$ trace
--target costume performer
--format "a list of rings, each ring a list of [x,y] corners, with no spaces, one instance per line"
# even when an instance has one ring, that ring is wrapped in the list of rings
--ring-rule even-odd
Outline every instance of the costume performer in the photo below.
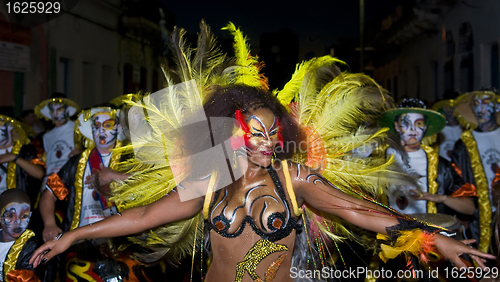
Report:
[[[469,226],[473,237],[479,240],[478,249],[485,252],[489,251],[492,233],[491,224],[493,214],[496,210],[492,203],[492,198],[491,193],[500,161],[500,129],[498,125],[500,122],[498,112],[499,108],[498,99],[500,97],[491,91],[473,91],[475,92],[466,93],[458,97],[456,103],[455,113],[460,123],[464,126],[465,130],[455,145],[452,156],[453,163],[457,165],[465,181],[475,185],[478,194],[476,211],[474,215],[474,219]]]
[[[463,132],[463,128],[455,116],[454,112],[456,101],[452,99],[448,99],[439,101],[433,104],[432,109],[433,110],[438,112],[445,116],[446,120],[446,125],[440,132],[438,136],[439,152],[440,156],[451,162],[451,157],[455,143],[459,140],[461,135]]]
[[[20,123],[12,118],[0,114],[0,193],[7,189],[18,188],[29,194],[31,200],[31,204],[34,204],[38,195],[38,191],[40,186],[40,182],[44,175],[44,165],[37,157],[37,151],[35,147],[31,145]]]
[[[35,107],[35,113],[38,118],[43,118],[47,120],[51,120],[55,127],[43,135],[43,143],[45,154],[44,161],[46,165],[46,172],[47,176],[57,172],[67,162],[70,157],[79,153],[80,149],[78,144],[79,140],[75,138],[75,123],[69,118],[78,112],[79,108],[77,104],[70,99],[62,98],[54,98],[43,101]]]
[[[413,190],[405,192],[397,189],[394,190],[394,195],[390,195],[390,206],[403,213],[409,214],[420,213],[429,213],[454,214],[458,212],[465,214],[473,214],[475,209],[474,203],[471,197],[476,197],[475,187],[466,183],[457,173],[449,161],[439,156],[438,150],[420,143],[425,136],[431,136],[438,133],[445,126],[445,117],[435,111],[426,109],[425,104],[417,99],[403,99],[396,108],[385,112],[381,119],[381,125],[386,126],[399,135],[401,143],[408,155],[407,169],[419,175],[419,190]],[[392,155],[396,154],[398,160],[402,163],[402,157],[394,149],[390,148],[386,152]]]
[[[254,63],[246,48],[244,40],[236,39],[238,65],[224,71],[216,67],[225,62],[225,57],[213,48],[213,40],[206,26],[202,24],[197,51],[186,50],[181,31],[174,30],[172,41],[177,52],[178,73],[184,83],[173,85],[157,94],[145,97],[137,112],[131,109],[132,115],[146,111],[149,130],[131,139],[136,159],[129,162],[137,171],[126,183],[117,189],[117,206],[138,206],[96,223],[67,232],[56,242],[48,242],[35,253],[32,260],[36,265],[65,250],[75,239],[119,236],[139,232],[152,227],[167,224],[157,231],[164,235],[170,231],[174,236],[156,237],[156,242],[165,244],[169,256],[176,252],[189,252],[193,249],[180,250],[179,244],[201,236],[197,230],[204,222],[201,217],[205,218],[209,231],[213,260],[206,277],[206,281],[291,281],[290,272],[293,255],[301,256],[302,252],[294,252],[295,240],[308,232],[299,232],[303,204],[309,207],[306,211],[335,215],[363,228],[386,234],[393,232],[385,227],[402,228],[397,219],[385,208],[360,198],[365,195],[350,186],[362,184],[357,174],[369,174],[363,181],[375,176],[346,166],[340,171],[341,162],[348,164],[343,156],[328,158],[331,152],[350,152],[360,144],[348,144],[340,137],[352,134],[354,122],[351,118],[364,117],[361,107],[374,102],[351,95],[363,89],[363,83],[353,83],[349,88],[342,88],[344,77],[321,84],[320,92],[311,78],[318,68],[339,61],[328,57],[312,61],[299,67],[296,81],[281,91],[281,101],[291,100],[297,93],[299,105],[297,118],[302,125],[330,121],[311,129],[311,133],[344,147],[325,147],[316,154],[318,167],[323,165],[325,177],[334,176],[339,181],[336,187],[319,173],[302,164],[285,160],[299,157],[291,146],[301,144],[302,130],[278,99],[263,88]],[[485,257],[491,257],[431,230],[416,229],[409,232],[421,242],[431,242],[461,267],[457,253],[471,253]],[[359,134],[353,138],[362,144],[373,135]],[[333,132],[331,136],[321,136],[317,132]],[[234,25],[229,25],[228,30],[237,33]],[[347,190],[356,197],[344,193],[341,189]],[[350,112],[355,115],[346,115],[342,108]],[[235,81],[246,85],[232,85]],[[157,258],[158,253],[153,253],[151,258]],[[142,205],[153,200],[152,204]]]
[[[108,199],[109,187],[101,187],[101,183],[97,180],[103,172],[112,179],[116,178],[120,179],[124,174],[112,170],[119,162],[121,154],[112,153],[112,149],[121,146],[121,142],[118,138],[121,128],[118,122],[119,118],[119,111],[109,107],[99,107],[84,111],[79,116],[77,122],[78,133],[86,138],[84,143],[87,147],[82,153],[70,158],[66,164],[56,173],[48,177],[47,186],[42,195],[40,202],[40,208],[44,224],[43,241],[52,240],[64,231],[91,224],[117,213],[116,206]],[[88,242],[78,245],[65,257],[64,262],[68,272],[64,272],[67,277],[79,276],[97,279],[109,278],[118,275],[125,277],[132,276],[126,264],[109,259],[100,256],[99,248]],[[62,211],[62,223],[60,228],[56,223],[55,212],[57,204],[57,210]],[[82,261],[91,266],[88,271],[78,265]],[[88,254],[91,258],[78,256],[82,254]],[[98,193],[95,187],[99,188],[100,193]],[[102,272],[103,268],[108,271]]]
[[[29,262],[31,256],[37,247],[37,241],[33,231],[27,229],[31,217],[30,200],[27,194],[19,189],[10,189],[0,194],[0,211],[1,215],[0,224],[1,228],[0,239],[0,281],[40,281],[39,277],[35,272],[35,270]]]

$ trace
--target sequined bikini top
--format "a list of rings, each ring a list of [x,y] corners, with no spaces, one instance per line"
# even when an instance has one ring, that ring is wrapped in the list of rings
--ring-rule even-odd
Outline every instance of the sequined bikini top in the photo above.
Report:
[[[248,190],[245,194],[244,201],[241,205],[236,207],[228,219],[224,214],[228,205],[228,201],[224,201],[227,197],[227,189],[218,190],[214,195],[214,199],[210,206],[210,214],[208,222],[209,228],[226,238],[234,238],[239,236],[243,231],[247,223],[252,227],[253,231],[263,239],[269,240],[273,242],[278,241],[286,237],[291,233],[293,229],[298,229],[302,226],[292,216],[292,210],[285,196],[285,192],[276,172],[270,165],[267,170],[275,186],[274,195],[260,195],[251,199],[252,192],[257,192],[258,189],[267,185],[258,185]],[[235,219],[238,210],[248,207],[248,213],[254,213],[252,209],[255,203],[261,200],[268,200],[275,203],[279,203],[281,211],[276,211],[267,216],[267,224],[264,224],[265,217],[265,213],[269,214],[270,207],[267,202],[264,202],[264,206],[258,214],[258,219],[247,214],[242,221],[239,227],[235,232],[229,233],[228,232]],[[214,214],[216,209],[220,209],[220,213]],[[219,200],[223,191],[226,194]],[[224,207],[220,207],[225,203]]]

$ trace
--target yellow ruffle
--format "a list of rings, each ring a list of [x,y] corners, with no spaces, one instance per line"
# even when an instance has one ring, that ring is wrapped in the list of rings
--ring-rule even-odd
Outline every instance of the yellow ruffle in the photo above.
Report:
[[[16,188],[16,168],[17,166],[15,162],[10,162],[8,163],[7,176],[7,188],[10,189]],[[19,154],[20,151],[23,145],[20,141],[16,141],[12,149],[11,153],[15,154]]]
[[[477,148],[477,144],[471,130],[463,132],[461,138],[465,145],[468,151],[470,159],[471,167],[472,168],[476,184],[477,192],[478,196],[480,232],[479,244],[478,248],[480,251],[487,252],[489,247],[491,235],[491,230],[490,226],[492,213],[491,210],[489,195],[489,187],[487,178],[485,174],[483,166],[479,152]]]
[[[436,194],[438,190],[437,175],[438,166],[439,158],[439,152],[431,147],[423,145],[421,147],[425,152],[427,156],[427,175],[428,189],[428,193],[432,194]],[[427,201],[427,213],[437,213],[436,203],[431,201]]]
[[[8,253],[5,261],[3,267],[3,281],[7,281],[6,278],[6,274],[15,269],[19,255],[24,245],[28,240],[36,234],[32,230],[26,229],[15,241]]]

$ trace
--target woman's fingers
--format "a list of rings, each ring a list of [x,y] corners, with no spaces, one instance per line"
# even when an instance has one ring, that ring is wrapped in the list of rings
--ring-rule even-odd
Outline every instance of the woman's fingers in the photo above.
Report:
[[[470,255],[471,258],[475,260],[478,265],[481,269],[486,270],[486,268],[487,268],[485,264],[486,260],[474,255]]]
[[[474,239],[468,239],[466,240],[460,240],[460,242],[462,242],[464,244],[469,245],[467,244],[471,244],[477,241]]]
[[[466,252],[468,253],[482,258],[491,259],[495,259],[497,258],[493,255],[485,253],[473,248],[469,248],[471,249]]]
[[[44,244],[35,251],[30,259],[29,263],[34,265],[32,266],[37,267],[45,257],[48,260],[53,257],[53,254],[50,254],[53,247],[54,241],[51,241]]]

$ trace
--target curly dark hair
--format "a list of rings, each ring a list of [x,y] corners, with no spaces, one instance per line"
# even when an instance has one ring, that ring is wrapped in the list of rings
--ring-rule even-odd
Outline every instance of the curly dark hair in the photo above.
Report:
[[[240,110],[242,114],[261,108],[266,108],[272,111],[279,121],[281,129],[281,134],[283,138],[284,148],[275,151],[278,159],[288,159],[293,157],[303,140],[305,140],[304,135],[300,127],[295,120],[287,110],[271,92],[259,88],[242,85],[231,85],[233,86],[223,87],[218,86],[213,88],[204,104],[204,110],[207,117],[229,117],[234,118],[237,110]],[[234,124],[232,123],[224,126],[217,134],[218,139],[225,140],[231,136]],[[296,144],[291,151],[287,144]]]

